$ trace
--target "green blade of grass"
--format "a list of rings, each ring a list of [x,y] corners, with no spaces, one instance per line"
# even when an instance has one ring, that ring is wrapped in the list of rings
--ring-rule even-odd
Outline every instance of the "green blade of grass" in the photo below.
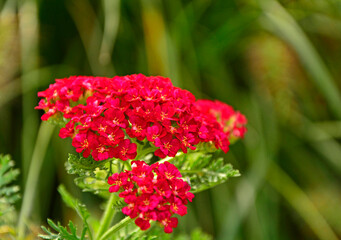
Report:
[[[315,125],[307,119],[302,118],[304,125],[304,127],[299,130],[300,135],[314,148],[326,159],[333,168],[333,169],[339,173],[341,173],[341,163],[340,159],[341,153],[341,148],[340,143],[331,137],[327,132]]]
[[[22,116],[23,120],[22,141],[22,160],[23,168],[22,172],[24,180],[26,177],[33,151],[32,138],[35,138],[38,125],[37,111],[33,110],[36,104],[36,93],[33,91],[29,92],[25,92],[25,89],[32,89],[31,85],[35,85],[39,78],[39,75],[31,75],[29,78],[26,73],[37,68],[38,64],[38,29],[39,25],[37,17],[37,6],[35,1],[25,1],[20,5],[19,24],[21,55],[21,67],[22,73],[21,77],[22,97]]]
[[[102,0],[103,9],[104,17],[104,23],[103,36],[99,54],[99,61],[103,66],[108,68],[107,72],[113,73],[113,67],[111,62],[112,58],[112,54],[114,46],[117,36],[120,18],[120,0],[114,0],[116,1],[108,0]]]
[[[166,27],[164,18],[160,9],[160,3],[150,0],[141,1],[142,10],[141,12],[142,16],[144,36],[145,42],[146,51],[148,62],[149,73],[155,75],[163,75],[168,76],[170,75],[169,64],[169,55],[167,50],[168,48]]]
[[[23,238],[25,231],[25,224],[31,212],[34,201],[35,194],[37,191],[41,169],[44,159],[54,128],[55,127],[46,122],[41,123],[35,145],[31,162],[25,187],[21,209],[18,222],[18,235],[19,239]]]
[[[260,99],[254,96],[250,98],[247,104],[251,107],[247,117],[252,124],[248,124],[248,133],[245,139],[246,148],[249,161],[253,165],[245,172],[241,172],[242,176],[239,183],[236,188],[236,195],[235,200],[231,202],[222,226],[222,230],[218,235],[218,239],[230,240],[237,239],[240,227],[241,227],[244,221],[250,214],[255,204],[255,201],[259,192],[262,188],[266,177],[270,162],[273,158],[277,151],[277,133],[276,122],[273,115],[274,114],[269,106],[260,101]]]
[[[310,227],[316,235],[322,240],[337,240],[338,238],[327,222],[305,193],[276,163],[272,163],[269,171],[267,177],[268,183],[285,198]]]
[[[102,74],[102,65],[99,64],[99,54],[102,36],[103,35],[96,13],[91,4],[88,0],[69,0],[66,5],[79,33],[82,42],[87,56],[87,59],[93,74],[98,75]]]

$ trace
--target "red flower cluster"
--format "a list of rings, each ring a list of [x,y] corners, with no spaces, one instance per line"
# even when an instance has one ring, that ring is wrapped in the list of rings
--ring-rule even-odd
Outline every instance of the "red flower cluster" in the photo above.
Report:
[[[132,161],[132,170],[114,174],[108,178],[108,183],[112,185],[109,189],[110,192],[120,192],[119,196],[123,198],[128,205],[122,209],[122,212],[132,218],[141,230],[147,230],[150,226],[150,220],[157,221],[163,226],[166,233],[171,233],[178,223],[178,218],[172,217],[175,213],[182,216],[187,214],[187,203],[193,199],[194,195],[189,192],[190,188],[189,184],[181,179],[181,175],[178,169],[172,164],[168,162],[162,163],[155,163],[150,166],[142,161]]]
[[[247,130],[245,126],[247,124],[247,120],[245,116],[239,112],[234,110],[231,106],[216,100],[215,101],[207,100],[198,100],[195,102],[195,106],[201,113],[201,118],[210,125],[215,125],[217,121],[226,136],[227,135],[229,140],[233,140],[243,138]]]
[[[245,131],[244,125],[246,121],[244,116],[234,112],[232,108],[226,105],[231,110],[230,119],[225,113],[224,108],[215,107],[213,113],[206,109],[211,105],[201,101],[195,102],[195,97],[189,92],[173,86],[170,79],[161,77],[149,77],[139,74],[113,78],[97,77],[74,77],[59,79],[46,90],[37,94],[43,98],[36,108],[46,110],[41,120],[47,120],[52,116],[57,119],[62,116],[67,122],[58,135],[63,138],[69,137],[73,139],[72,144],[78,152],[83,152],[83,156],[87,157],[91,154],[95,160],[103,160],[114,157],[124,160],[135,159],[137,146],[129,139],[136,139],[142,141],[146,139],[158,148],[154,153],[161,158],[168,156],[174,157],[180,149],[186,153],[188,148],[194,150],[197,143],[204,142],[210,142],[225,152],[228,152],[229,136],[241,136]],[[216,120],[219,110],[223,110],[224,122]],[[226,125],[226,121],[230,121],[233,117],[234,124]],[[229,129],[223,129],[228,125]],[[209,117],[208,112],[213,114]]]

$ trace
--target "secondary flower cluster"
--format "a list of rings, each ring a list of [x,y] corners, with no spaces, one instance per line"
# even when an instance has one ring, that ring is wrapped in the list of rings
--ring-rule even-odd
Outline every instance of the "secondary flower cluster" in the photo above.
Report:
[[[230,141],[238,139],[244,137],[247,130],[245,126],[247,124],[247,120],[245,116],[239,112],[234,110],[231,106],[216,100],[215,101],[207,100],[197,100],[195,103],[195,107],[201,112],[202,116],[201,116],[204,121],[213,125],[218,122],[223,131]]]
[[[244,125],[246,121],[245,117],[227,105],[220,106],[217,102],[212,102],[200,100],[196,102],[194,97],[190,92],[173,86],[170,79],[161,77],[147,77],[141,74],[109,78],[101,77],[74,77],[59,79],[46,90],[38,93],[38,97],[43,97],[36,108],[46,110],[41,120],[47,120],[52,117],[56,120],[64,120],[66,124],[60,131],[59,136],[63,138],[70,137],[77,152],[82,152],[84,157],[91,155],[96,160],[103,160],[114,157],[124,160],[136,158],[137,145],[130,140],[135,139],[141,141],[146,139],[157,148],[154,154],[162,158],[168,156],[173,157],[180,149],[186,153],[188,148],[194,150],[196,145],[202,142],[214,144],[218,148],[227,153],[230,137],[242,137],[245,131]],[[207,110],[211,105],[216,106],[213,111]]]
[[[189,192],[190,188],[189,184],[181,179],[181,175],[177,168],[172,164],[168,162],[162,163],[155,163],[150,166],[142,161],[132,161],[132,170],[114,174],[108,178],[108,183],[112,185],[109,189],[110,192],[120,192],[119,197],[123,198],[128,205],[122,209],[122,212],[132,218],[141,230],[147,230],[150,226],[150,220],[157,221],[163,226],[166,233],[171,233],[178,223],[178,219],[172,216],[176,213],[182,216],[187,214],[187,203],[193,199],[194,195]]]

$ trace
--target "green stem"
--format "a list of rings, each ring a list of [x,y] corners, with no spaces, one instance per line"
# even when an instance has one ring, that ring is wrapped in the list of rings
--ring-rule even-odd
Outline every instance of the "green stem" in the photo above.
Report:
[[[100,240],[104,240],[110,237],[110,236],[118,231],[124,227],[132,221],[132,220],[129,216],[125,218],[120,221],[120,222],[113,226],[104,233],[101,238],[98,239]]]
[[[96,239],[101,239],[101,237],[106,229],[108,228],[115,214],[115,209],[113,205],[117,201],[117,197],[116,194],[111,194],[111,195],[108,201],[106,208],[104,212],[101,220],[99,229],[98,230]]]
[[[40,126],[38,133],[37,139],[35,145],[33,154],[29,169],[28,175],[25,186],[21,209],[18,222],[18,239],[23,239],[25,231],[25,223],[30,214],[32,209],[37,188],[39,182],[39,178],[46,151],[51,138],[52,133],[54,129],[53,125],[43,122]]]

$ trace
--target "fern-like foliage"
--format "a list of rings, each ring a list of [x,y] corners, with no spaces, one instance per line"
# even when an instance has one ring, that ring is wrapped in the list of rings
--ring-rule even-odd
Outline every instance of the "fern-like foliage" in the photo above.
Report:
[[[59,240],[63,239],[70,240],[81,240],[88,239],[92,240],[92,233],[88,221],[90,214],[86,208],[84,204],[82,204],[79,200],[74,198],[65,188],[63,185],[60,185],[58,190],[61,195],[63,200],[66,205],[76,211],[78,215],[83,221],[83,225],[82,232],[80,237],[77,236],[77,229],[75,225],[70,221],[68,225],[70,230],[70,233],[67,229],[67,227],[63,227],[60,223],[55,224],[52,220],[48,219],[48,223],[57,233],[52,232],[44,226],[42,226],[43,231],[48,235],[40,235],[38,236],[44,239],[55,239]]]
[[[116,211],[121,211],[123,207],[124,207],[128,205],[124,200],[125,199],[121,199],[117,200],[113,205],[113,209],[114,207]]]
[[[231,164],[225,164],[223,158],[219,158],[215,159],[214,154],[210,154],[198,152],[194,152],[186,154],[175,157],[172,162],[180,171],[183,177],[190,183],[191,187],[191,192],[195,193],[211,188],[228,180],[228,178],[240,176],[239,171],[234,169]]]
[[[100,161],[96,161],[90,157],[86,158],[72,154],[69,154],[68,162],[67,160],[66,165],[67,173],[79,175],[74,180],[75,184],[79,187],[85,192],[91,192],[100,196],[104,198],[108,198],[110,194],[108,191],[109,187],[107,182],[108,172],[111,163],[110,160]]]
[[[76,211],[79,217],[82,219],[83,223],[83,232],[85,228],[86,230],[89,234],[90,239],[92,239],[92,233],[88,223],[88,219],[90,216],[90,214],[85,205],[81,203],[78,199],[76,199],[69,193],[67,191],[63,185],[60,185],[58,188],[58,192],[60,193],[65,204],[69,207]]]
[[[19,170],[14,168],[14,161],[12,161],[9,155],[0,155],[0,225],[13,223],[15,220],[15,213],[13,205],[20,197],[19,192],[19,188],[17,185],[13,185],[12,182],[16,179],[19,174]]]
[[[107,171],[98,169],[94,171],[94,175],[92,176],[84,176],[78,177],[74,179],[75,184],[79,187],[85,192],[91,192],[100,196],[104,198],[109,198],[110,194],[108,190],[109,189],[109,185],[107,182],[107,175],[108,175]]]
[[[64,240],[85,240],[86,232],[87,229],[85,227],[83,230],[80,237],[78,236],[77,235],[77,229],[75,225],[74,225],[72,221],[69,221],[69,224],[68,224],[70,231],[68,231],[67,227],[63,227],[59,222],[57,224],[52,221],[53,220],[48,219],[47,221],[50,227],[56,231],[57,233],[52,232],[47,228],[43,226],[42,227],[43,231],[48,235],[44,235],[40,234],[39,237],[43,239],[47,239]]]
[[[68,160],[66,163],[66,169],[69,174],[76,174],[80,176],[94,176],[95,174],[95,170],[98,169],[105,169],[106,167],[106,163],[110,160],[100,161],[95,161],[92,157],[84,158],[84,157],[80,155],[78,156],[74,154],[69,154]]]

